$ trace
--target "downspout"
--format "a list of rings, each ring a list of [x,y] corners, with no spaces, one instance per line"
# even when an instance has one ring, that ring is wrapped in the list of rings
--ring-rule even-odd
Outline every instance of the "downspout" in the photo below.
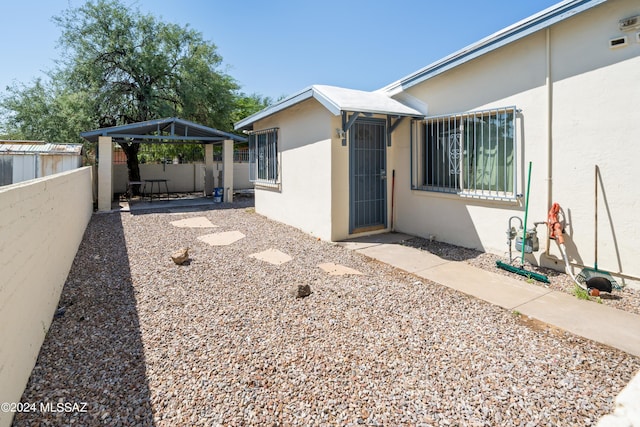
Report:
[[[553,116],[553,86],[552,75],[551,52],[551,28],[547,26],[546,31],[546,84],[547,118],[546,122],[547,128],[547,188],[547,209],[551,208],[553,201]],[[549,232],[547,233],[546,248],[544,255],[548,258],[556,260],[550,257],[550,244],[551,240]]]

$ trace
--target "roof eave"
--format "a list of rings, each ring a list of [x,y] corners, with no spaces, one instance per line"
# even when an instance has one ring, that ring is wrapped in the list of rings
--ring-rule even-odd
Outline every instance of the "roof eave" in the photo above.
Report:
[[[164,118],[162,119],[158,119],[124,125],[102,128],[90,131],[82,132],[81,131],[80,136],[86,139],[92,138],[92,137],[108,135],[110,131],[117,130],[121,132],[137,128],[143,126],[157,126],[172,122],[180,119],[174,118]]]
[[[608,0],[568,0],[544,10],[512,25],[460,50],[413,73],[378,90],[387,93],[392,96],[444,72],[485,54],[550,26],[565,19],[603,3]]]
[[[314,88],[310,86],[292,95],[277,103],[247,117],[234,124],[234,129],[239,131],[250,129],[255,122],[266,118],[314,96]]]
[[[185,128],[185,135],[163,135],[163,139],[171,140],[180,142],[203,143],[210,143],[214,139],[230,139],[239,142],[246,142],[246,138],[216,129],[175,117],[170,117],[123,125],[98,129],[90,131],[81,132],[80,136],[91,142],[95,142],[101,136],[112,136],[116,138],[140,139],[144,139],[148,137],[148,133],[135,133],[135,131],[144,128],[154,128],[164,130],[169,126],[173,129],[176,124]],[[193,129],[204,135],[194,135],[187,137],[187,129]]]
[[[236,123],[233,127],[237,130],[250,130],[255,122],[266,118],[306,100],[311,98],[315,99],[327,109],[332,114],[336,116],[340,115],[342,111],[348,111],[364,113],[379,114],[395,116],[405,116],[409,117],[422,116],[421,112],[415,111],[396,111],[376,109],[358,108],[340,105],[316,86],[310,86],[278,103],[260,111]]]

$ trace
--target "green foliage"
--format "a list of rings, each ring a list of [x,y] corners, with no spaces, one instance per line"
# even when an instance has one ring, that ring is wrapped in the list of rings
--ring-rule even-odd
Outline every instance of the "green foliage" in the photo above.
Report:
[[[584,300],[590,300],[590,298],[589,294],[587,290],[585,290],[577,285],[575,285],[573,292],[575,296],[579,299]]]
[[[199,144],[141,144],[140,150],[138,156],[140,163],[160,163],[164,160],[167,161],[167,160],[171,161],[176,158],[181,160],[185,163],[204,162],[204,148]]]
[[[55,77],[48,84],[39,79],[34,82],[32,86],[20,85],[15,84],[7,89],[7,93],[0,104],[6,111],[4,123],[5,131],[12,139],[43,140],[48,142],[77,143],[86,142],[80,138],[78,129],[92,125],[85,111],[82,93],[74,92],[58,85]]]
[[[65,52],[65,60],[60,63],[66,71],[67,84],[87,94],[86,101],[99,127],[120,125],[164,117],[179,117],[223,130],[231,130],[236,93],[239,87],[233,78],[218,69],[223,61],[217,53],[215,44],[204,40],[201,33],[186,27],[159,21],[151,15],[144,15],[115,0],[99,0],[65,12],[53,20],[62,28],[61,45]]]
[[[236,104],[236,108],[233,114],[233,123],[237,122],[269,106],[273,103],[271,97],[263,97],[260,95],[255,93],[250,95],[245,95],[243,94],[238,97]]]
[[[222,60],[214,43],[204,40],[201,33],[188,27],[160,21],[151,15],[145,15],[117,0],[91,0],[76,8],[69,8],[53,20],[61,29],[60,44],[62,54],[48,80],[37,80],[29,85],[14,85],[0,101],[3,125],[2,133],[13,137],[54,142],[80,142],[79,132],[166,117],[178,117],[225,131],[233,131],[233,123],[269,105],[271,100],[255,94],[247,96],[239,91],[239,86],[233,78],[221,70]],[[131,179],[139,180],[138,163],[139,145],[120,143],[126,154]],[[181,147],[166,148],[177,155]]]

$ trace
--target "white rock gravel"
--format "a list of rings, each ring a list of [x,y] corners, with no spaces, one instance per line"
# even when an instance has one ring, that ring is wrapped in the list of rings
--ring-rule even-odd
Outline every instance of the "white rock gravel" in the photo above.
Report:
[[[217,209],[172,214],[162,213],[93,215],[63,292],[61,305],[67,307],[65,314],[53,321],[22,399],[26,402],[87,402],[87,413],[22,413],[15,416],[14,426],[66,425],[251,426],[384,426],[486,426],[591,425],[613,409],[613,400],[640,367],[640,359],[533,321],[395,269],[260,216],[248,208],[230,209],[224,204]],[[239,231],[247,236],[228,246],[212,246],[197,239],[207,230],[172,227],[169,222],[204,215],[222,232]],[[278,267],[247,256],[274,247],[294,258]],[[358,270],[364,275],[329,275],[317,265],[330,262]],[[177,248],[189,246],[191,261],[186,265],[176,266],[168,256]],[[288,293],[293,285],[310,284],[312,295],[298,300]]]

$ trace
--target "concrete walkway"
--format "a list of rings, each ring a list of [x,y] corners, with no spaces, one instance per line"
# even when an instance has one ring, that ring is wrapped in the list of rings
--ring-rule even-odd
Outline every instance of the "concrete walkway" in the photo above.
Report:
[[[511,311],[515,311],[583,337],[624,351],[630,354],[640,357],[640,316],[595,303],[581,300],[568,294],[528,284],[524,281],[476,268],[466,263],[446,260],[428,252],[398,244],[400,241],[413,237],[404,234],[396,233],[381,234],[337,243],[342,246],[403,270],[429,280],[489,302]]]

